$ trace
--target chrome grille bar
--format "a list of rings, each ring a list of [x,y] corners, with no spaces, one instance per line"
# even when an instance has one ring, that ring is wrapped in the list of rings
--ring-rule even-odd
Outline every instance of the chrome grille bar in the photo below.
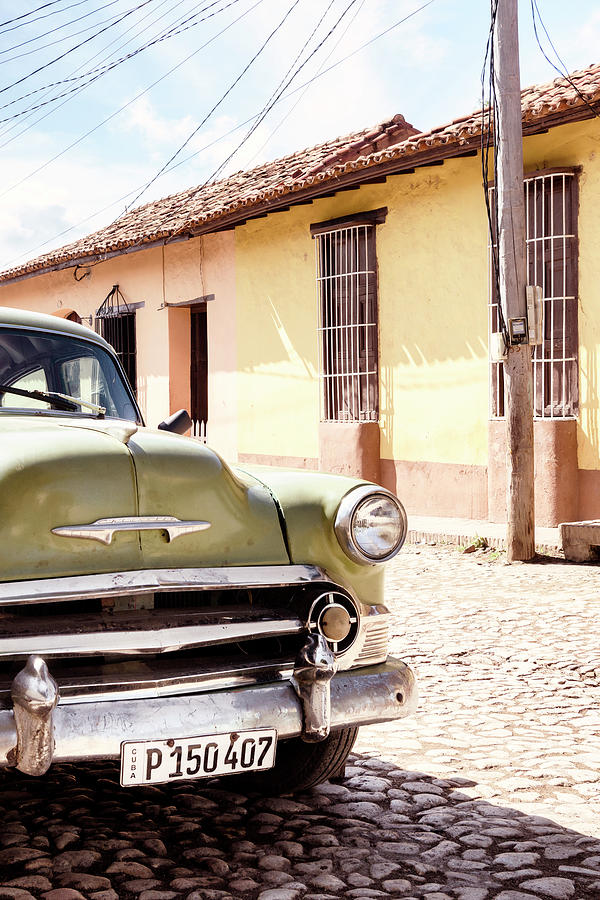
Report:
[[[306,626],[297,618],[274,619],[270,617],[264,621],[253,615],[245,621],[202,624],[190,626],[128,631],[111,631],[68,634],[56,634],[0,638],[0,658],[26,658],[32,654],[42,655],[46,658],[68,656],[133,655],[165,653],[240,641],[302,633]]]
[[[148,673],[137,672],[129,675],[111,676],[107,674],[94,678],[75,678],[59,679],[61,705],[119,699],[138,699],[150,697],[170,696],[236,688],[272,681],[283,681],[292,677],[295,659],[291,658],[286,660],[246,662],[210,665],[204,670],[171,672],[159,677],[153,677]],[[2,692],[0,692],[0,707],[2,703]]]
[[[0,607],[15,605],[115,597],[126,595],[136,595],[164,591],[201,590],[278,587],[330,581],[325,572],[318,567],[301,565],[252,566],[137,570],[121,572],[4,583],[0,584]]]

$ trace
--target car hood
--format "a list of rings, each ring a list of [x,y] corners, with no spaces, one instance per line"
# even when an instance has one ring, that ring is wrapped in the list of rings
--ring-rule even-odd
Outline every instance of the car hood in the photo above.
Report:
[[[150,568],[269,564],[289,564],[275,503],[268,489],[250,475],[234,474],[218,455],[197,441],[160,431],[134,427],[131,423],[75,417],[17,415],[0,417],[0,497],[2,549],[0,556],[0,580],[16,580]],[[109,544],[79,536],[52,533],[56,530],[88,525],[101,519],[133,516],[175,517],[180,520],[209,522],[210,528],[170,538],[165,530],[117,532]]]

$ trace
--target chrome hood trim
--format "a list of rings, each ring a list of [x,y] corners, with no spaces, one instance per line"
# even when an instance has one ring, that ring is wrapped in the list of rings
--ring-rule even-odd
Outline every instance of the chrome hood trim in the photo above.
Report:
[[[128,516],[124,517],[102,518],[88,524],[54,527],[51,532],[58,536],[67,538],[93,540],[109,546],[116,532],[161,530],[167,533],[169,543],[180,536],[205,530],[211,527],[211,522],[199,520],[191,520],[183,521],[173,516]]]
[[[316,566],[300,565],[276,565],[272,566],[241,566],[202,568],[171,568],[125,571],[110,573],[0,583],[0,607],[21,604],[91,599],[143,594],[150,592],[170,591],[276,587],[331,581],[326,573]]]

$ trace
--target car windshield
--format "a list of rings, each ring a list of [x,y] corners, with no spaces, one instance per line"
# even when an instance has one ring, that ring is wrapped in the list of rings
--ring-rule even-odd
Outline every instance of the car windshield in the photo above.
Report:
[[[67,334],[53,333],[22,328],[0,327],[0,411],[69,409],[68,405],[55,404],[51,399],[46,400],[36,396],[36,392],[57,393],[76,398],[106,410],[106,416],[139,421],[139,416],[130,391],[110,354],[94,342],[77,338]],[[69,415],[94,415],[93,409],[74,406]],[[17,389],[19,394],[1,390],[2,386]],[[34,396],[23,396],[29,393]]]

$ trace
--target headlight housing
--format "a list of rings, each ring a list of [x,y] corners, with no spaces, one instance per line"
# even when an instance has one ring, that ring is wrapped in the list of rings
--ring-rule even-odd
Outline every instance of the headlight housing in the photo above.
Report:
[[[399,500],[390,492],[384,489],[365,485],[352,490],[342,500],[338,508],[334,525],[337,538],[344,552],[355,562],[372,565],[388,561],[396,555],[404,542],[407,531],[407,520],[405,511]]]

